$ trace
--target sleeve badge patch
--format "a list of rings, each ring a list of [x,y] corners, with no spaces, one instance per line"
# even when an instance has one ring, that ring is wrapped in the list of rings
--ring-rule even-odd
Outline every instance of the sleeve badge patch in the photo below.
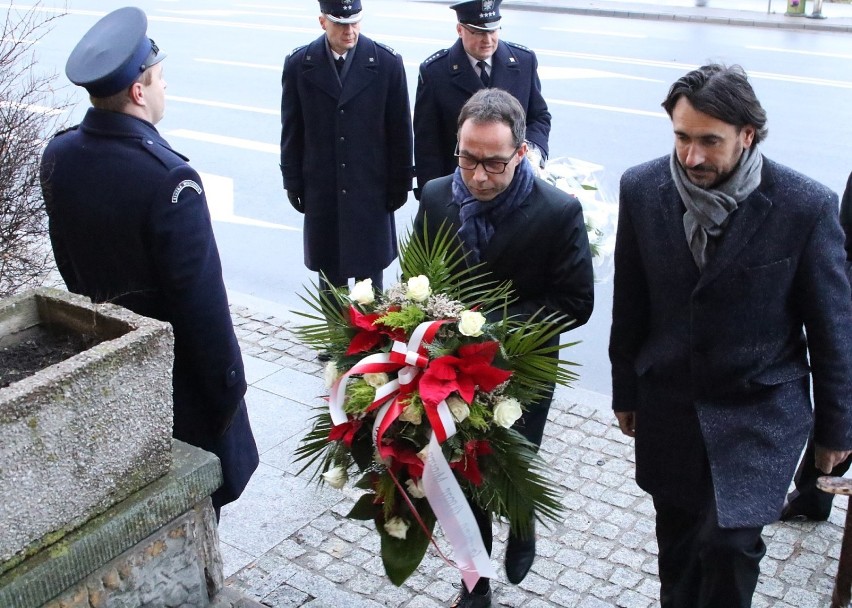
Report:
[[[171,203],[175,204],[178,202],[180,195],[184,189],[189,188],[193,189],[197,194],[201,194],[203,190],[199,184],[192,180],[183,180],[178,184],[173,193],[171,197]]]

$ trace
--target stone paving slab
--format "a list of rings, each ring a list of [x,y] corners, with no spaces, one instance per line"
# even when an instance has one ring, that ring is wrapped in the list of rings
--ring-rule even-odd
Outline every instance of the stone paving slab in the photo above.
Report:
[[[275,361],[280,368],[257,379],[247,397],[250,416],[260,438],[261,466],[240,501],[224,507],[220,529],[228,585],[269,607],[376,607],[423,608],[447,606],[460,576],[431,550],[416,573],[399,589],[385,579],[379,552],[379,540],[372,523],[345,519],[358,491],[321,489],[309,482],[307,474],[296,478],[291,454],[301,436],[296,418],[308,415],[311,406],[321,404],[321,366],[307,348],[294,348],[293,323],[232,305],[232,313],[238,326],[252,325],[240,342],[259,361]],[[495,525],[494,562],[500,576],[494,582],[494,605],[519,608],[560,606],[644,608],[659,605],[653,506],[648,496],[634,484],[633,441],[620,433],[610,412],[600,410],[600,397],[590,406],[587,393],[567,391],[553,405],[541,453],[550,466],[550,478],[564,492],[565,511],[561,520],[547,529],[540,528],[539,555],[528,578],[517,587],[507,583],[502,568],[507,526]],[[835,576],[847,500],[838,497],[828,523],[776,523],[764,529],[767,551],[754,601],[755,608],[815,608],[828,605]],[[259,344],[267,335],[275,335],[280,342]],[[446,553],[450,551],[439,531],[437,542]],[[278,372],[285,381],[270,381]]]

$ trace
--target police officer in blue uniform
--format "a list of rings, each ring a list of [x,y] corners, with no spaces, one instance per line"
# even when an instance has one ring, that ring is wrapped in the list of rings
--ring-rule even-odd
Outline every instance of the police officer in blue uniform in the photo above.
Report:
[[[547,156],[551,117],[541,91],[537,59],[533,51],[521,45],[500,40],[500,0],[465,0],[449,7],[456,11],[458,22],[456,28],[459,38],[452,47],[438,51],[426,59],[420,66],[413,121],[415,167],[418,187],[415,193],[419,199],[419,191],[429,180],[453,173],[457,165],[455,154],[459,112],[466,101],[478,90],[488,87],[502,88],[518,99],[526,114],[527,145],[538,150],[545,160]]]
[[[92,104],[81,124],[56,135],[47,146],[41,164],[42,189],[49,218],[49,231],[57,266],[69,290],[89,297],[95,302],[111,302],[173,325],[175,341],[173,375],[174,437],[216,454],[221,459],[224,483],[212,496],[215,510],[239,497],[258,464],[258,455],[243,397],[247,388],[240,349],[234,332],[204,189],[198,174],[187,163],[187,158],[172,149],[153,126],[163,117],[166,85],[161,62],[165,56],[147,35],[147,17],[139,8],[127,7],[109,13],[91,28],[73,50],[66,64],[67,78],[88,91]]]
[[[391,49],[360,34],[361,0],[319,0],[319,22],[325,33],[306,46],[295,49],[285,60],[282,78],[281,120],[281,166],[284,188],[293,207],[304,215],[304,262],[309,269],[324,274],[332,286],[346,286],[348,278],[372,278],[374,288],[381,289],[383,271],[397,255],[396,233],[393,212],[406,202],[412,179],[412,131],[409,99],[402,58]]]

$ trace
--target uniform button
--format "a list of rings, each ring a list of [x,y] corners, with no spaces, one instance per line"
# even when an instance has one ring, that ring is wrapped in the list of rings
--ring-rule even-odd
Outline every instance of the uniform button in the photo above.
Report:
[[[341,194],[345,194],[343,195],[347,194],[347,190],[345,189],[344,188],[341,192],[343,193]]]
[[[340,111],[341,116],[342,115],[346,112],[342,109]]]
[[[340,141],[345,141],[345,137],[341,136],[340,139]]]
[[[149,145],[153,145],[153,141],[149,139],[145,142]]]
[[[341,168],[345,169],[346,168],[346,164],[345,163],[341,163]]]
[[[236,371],[234,370],[233,369],[230,373],[230,377],[233,379],[236,378]]]

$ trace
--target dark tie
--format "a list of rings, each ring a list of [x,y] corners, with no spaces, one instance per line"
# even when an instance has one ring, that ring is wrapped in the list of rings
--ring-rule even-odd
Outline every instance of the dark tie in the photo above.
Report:
[[[476,65],[480,70],[480,77],[485,87],[490,87],[490,78],[486,70],[486,65],[485,61],[479,60]]]
[[[335,60],[335,65],[339,76],[342,72],[344,66],[345,60],[345,59],[342,55],[336,59]]]

